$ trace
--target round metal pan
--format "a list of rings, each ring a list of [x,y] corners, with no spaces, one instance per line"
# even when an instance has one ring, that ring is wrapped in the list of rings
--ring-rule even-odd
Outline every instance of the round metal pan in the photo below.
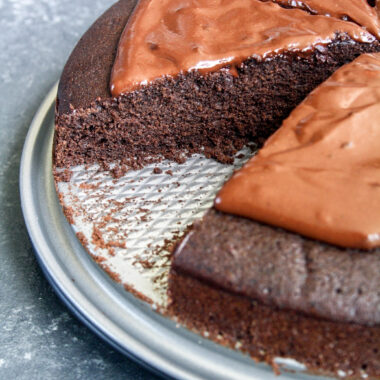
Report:
[[[248,357],[239,352],[227,349],[197,335],[177,325],[173,321],[158,314],[147,304],[126,291],[121,285],[114,282],[107,275],[91,258],[78,241],[73,230],[64,216],[55,191],[52,169],[52,144],[54,128],[54,105],[57,89],[57,85],[50,90],[32,121],[25,143],[22,156],[20,174],[20,184],[21,202],[26,224],[35,249],[36,255],[46,276],[58,294],[66,304],[85,324],[102,338],[123,353],[160,372],[179,379],[278,379],[269,366],[255,363]],[[300,373],[282,373],[281,380],[308,378],[314,377]]]

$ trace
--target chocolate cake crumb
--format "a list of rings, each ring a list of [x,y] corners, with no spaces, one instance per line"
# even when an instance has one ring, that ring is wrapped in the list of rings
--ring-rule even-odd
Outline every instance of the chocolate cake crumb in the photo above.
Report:
[[[116,282],[121,283],[121,279],[119,274],[113,271],[110,267],[110,266],[102,262],[101,261],[100,265],[105,272]]]
[[[81,232],[77,232],[76,235],[78,239],[82,245],[83,247],[87,247],[88,243],[88,241],[84,234]]]
[[[91,255],[91,256],[96,263],[100,264],[103,269],[104,269],[106,268],[101,265],[104,261],[106,261],[108,260],[104,257],[103,256]]]
[[[96,183],[83,183],[83,182],[79,184],[79,188],[83,190],[95,190],[99,188],[100,184],[100,182]]]
[[[113,247],[118,248],[127,248],[126,243],[122,241],[110,241],[106,243],[106,247],[108,248],[110,247],[115,248]]]
[[[72,172],[69,168],[65,168],[63,171],[53,170],[53,175],[56,182],[70,182],[72,176]]]
[[[95,226],[93,226],[92,238],[92,242],[95,246],[97,248],[103,248],[103,249],[107,247],[102,234],[100,230]]]
[[[74,216],[74,211],[72,207],[68,206],[63,206],[63,212],[66,217],[67,221],[72,225],[75,223]]]
[[[153,264],[147,260],[141,260],[141,259],[137,261],[139,263],[144,267],[142,268],[149,269],[153,268],[154,264]]]
[[[153,305],[153,301],[142,293],[138,291],[131,285],[127,284],[123,284],[124,287],[126,291],[127,291],[135,296],[140,299],[151,305]]]
[[[156,166],[153,170],[153,173],[156,174],[161,174],[163,172],[161,168],[157,167]]]
[[[118,179],[125,175],[125,174],[127,171],[126,166],[124,165],[116,165],[110,172],[112,176],[114,179]]]

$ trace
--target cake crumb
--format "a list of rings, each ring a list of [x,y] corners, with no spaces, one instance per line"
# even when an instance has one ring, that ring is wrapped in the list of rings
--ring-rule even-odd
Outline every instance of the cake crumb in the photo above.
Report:
[[[82,245],[86,247],[88,244],[87,238],[85,236],[82,232],[77,232],[76,235],[78,239],[81,243]]]
[[[110,172],[110,173],[114,179],[118,179],[125,175],[125,174],[127,171],[125,165],[118,165],[114,167],[116,168],[111,169]]]
[[[74,220],[74,211],[72,207],[70,206],[63,206],[63,212],[66,217],[68,221],[71,225],[74,225],[75,221]]]
[[[161,174],[162,173],[162,169],[158,167],[156,167],[153,169],[153,173],[156,174]]]
[[[53,175],[56,182],[70,182],[72,175],[73,174],[71,170],[66,168],[62,171],[59,171],[55,169],[53,172]]]

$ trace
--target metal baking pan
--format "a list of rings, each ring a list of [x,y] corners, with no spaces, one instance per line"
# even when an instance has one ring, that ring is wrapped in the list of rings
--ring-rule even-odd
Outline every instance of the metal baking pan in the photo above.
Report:
[[[278,378],[268,365],[256,363],[238,351],[227,349],[191,332],[153,310],[152,305],[141,300],[125,290],[122,284],[113,281],[94,261],[76,237],[76,230],[68,222],[64,215],[56,193],[52,171],[52,144],[54,128],[54,107],[57,90],[57,85],[50,90],[32,121],[25,143],[21,161],[20,178],[21,203],[27,227],[39,262],[46,276],[58,294],[77,317],[102,338],[123,353],[160,372],[178,379],[255,379],[266,380]],[[280,380],[299,379],[322,379],[299,372],[295,373],[283,372]]]

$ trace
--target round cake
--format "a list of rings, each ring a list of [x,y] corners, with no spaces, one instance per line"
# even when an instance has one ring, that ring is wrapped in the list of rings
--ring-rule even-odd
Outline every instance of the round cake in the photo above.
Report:
[[[120,0],[97,20],[76,46],[63,71],[57,96],[54,147],[54,169],[63,169],[77,165],[98,163],[106,167],[111,163],[136,168],[163,158],[180,161],[187,155],[198,153],[229,164],[238,150],[248,143],[263,144],[306,96],[338,69],[363,54],[380,51],[377,9],[370,2],[359,0],[350,2],[282,1],[239,0],[217,1],[144,0],[138,1]],[[305,363],[311,371],[336,375],[338,369],[348,377],[380,377],[380,292],[380,251],[338,246],[315,239],[255,220],[212,209],[181,243],[174,254],[171,278],[169,312],[190,328],[209,333],[211,338],[234,347],[240,347],[256,358],[272,363],[275,356],[290,357]]]

